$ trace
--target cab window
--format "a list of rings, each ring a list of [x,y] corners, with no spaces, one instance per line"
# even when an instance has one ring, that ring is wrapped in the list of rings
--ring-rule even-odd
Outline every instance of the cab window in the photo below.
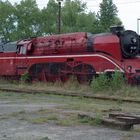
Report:
[[[26,54],[26,47],[22,46],[20,48],[20,54]]]
[[[16,50],[18,54],[26,54],[26,47],[22,45],[18,45],[17,48],[17,50]]]

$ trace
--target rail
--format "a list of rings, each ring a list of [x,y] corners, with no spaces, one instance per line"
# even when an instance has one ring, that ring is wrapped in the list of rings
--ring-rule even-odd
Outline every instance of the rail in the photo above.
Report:
[[[45,94],[55,95],[66,96],[77,97],[81,97],[91,99],[105,100],[116,101],[120,101],[134,103],[138,103],[139,105],[140,101],[140,100],[130,98],[118,97],[107,96],[99,95],[94,95],[91,93],[81,93],[68,91],[60,90],[40,90],[28,89],[14,88],[16,89],[10,88],[0,87],[0,91],[9,92],[21,93],[36,94],[44,93]]]

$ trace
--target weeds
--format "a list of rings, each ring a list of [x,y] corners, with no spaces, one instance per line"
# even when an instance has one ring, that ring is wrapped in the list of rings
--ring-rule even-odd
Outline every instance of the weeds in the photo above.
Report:
[[[80,123],[88,124],[93,125],[101,125],[102,123],[102,118],[100,114],[96,114],[95,118],[90,118],[92,117],[85,116],[81,118],[80,118],[79,122],[80,120]]]
[[[65,118],[62,119],[62,118],[57,121],[56,122],[57,125],[62,126],[72,126],[78,124],[79,124],[79,123],[76,117],[74,118],[69,117],[65,117]]]
[[[58,81],[54,83],[49,83],[38,82],[31,84],[24,82],[21,81],[21,82],[12,83],[7,81],[2,81],[2,79],[0,79],[0,87],[9,88],[9,87],[14,88],[25,89],[44,90],[48,91],[48,92],[52,90],[52,91],[67,92],[67,93],[75,91],[74,92],[89,94],[91,93],[98,94],[104,94],[110,96],[115,96],[128,97],[135,98],[140,97],[139,94],[139,92],[140,88],[137,86],[133,86],[125,84],[124,78],[121,72],[115,71],[111,76],[107,76],[107,74],[102,74],[96,77],[92,80],[90,85],[80,84],[77,82],[77,78],[72,76],[67,82],[63,83],[59,81]],[[28,74],[25,74],[21,77],[23,81],[26,81],[28,78]],[[9,97],[6,93],[7,98],[14,95],[9,94]],[[3,98],[3,93],[1,96],[0,94],[0,98]],[[43,96],[43,94],[41,94],[37,96]]]
[[[91,88],[95,91],[102,91],[109,88],[109,80],[107,76],[108,75],[102,74],[100,75],[99,76],[92,80],[91,84]]]
[[[113,89],[118,89],[122,88],[125,84],[124,78],[122,73],[115,71],[112,75],[111,82],[110,80],[110,85],[112,88]]]
[[[48,119],[45,117],[40,117],[38,118],[31,118],[27,120],[30,122],[36,124],[41,124],[48,123]]]
[[[53,115],[50,115],[46,118],[50,121],[54,120],[52,121],[58,121],[59,119],[59,117],[55,114],[51,114]]]
[[[47,137],[43,138],[39,140],[51,140]]]
[[[28,81],[29,79],[29,75],[30,74],[26,73],[22,75],[20,79],[22,83],[23,82],[24,83]]]
[[[75,90],[80,89],[81,86],[80,85],[77,80],[75,76],[71,76],[69,80],[65,83],[64,84],[64,88],[66,89]]]
[[[102,123],[102,116],[100,114],[96,114],[96,116],[93,121],[93,124],[96,125],[101,125]]]
[[[112,89],[113,91],[115,90],[119,90],[125,85],[124,78],[122,74],[123,73],[121,73],[117,71],[115,71],[110,77],[106,74],[105,73],[100,75],[99,76],[92,80],[91,85],[91,89],[93,89],[93,91],[101,91],[108,90]]]

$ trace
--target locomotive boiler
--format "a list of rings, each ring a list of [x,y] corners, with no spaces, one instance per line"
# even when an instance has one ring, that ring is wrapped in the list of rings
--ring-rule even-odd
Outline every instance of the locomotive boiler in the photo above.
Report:
[[[54,35],[21,40],[17,42],[8,43],[0,46],[0,63],[1,67],[0,72],[0,76],[3,77],[19,78],[28,72],[30,80],[35,81],[55,82],[59,80],[65,83],[71,76],[75,76],[80,83],[86,82],[90,82],[97,75],[105,73],[114,73],[115,70],[122,72],[127,80],[136,83],[140,83],[140,60],[139,56],[140,48],[140,41],[139,36],[136,32],[129,30],[124,30],[124,28],[120,26],[111,27],[111,31],[108,33],[93,34],[84,32],[71,33],[67,34]]]

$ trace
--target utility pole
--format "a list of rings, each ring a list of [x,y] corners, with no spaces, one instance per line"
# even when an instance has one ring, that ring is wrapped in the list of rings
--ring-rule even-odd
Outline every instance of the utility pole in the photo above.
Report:
[[[61,32],[61,2],[64,0],[57,0],[58,2],[58,34],[62,33]]]
[[[140,18],[138,18],[137,21],[137,32],[139,35],[139,28],[140,30],[139,25]]]

